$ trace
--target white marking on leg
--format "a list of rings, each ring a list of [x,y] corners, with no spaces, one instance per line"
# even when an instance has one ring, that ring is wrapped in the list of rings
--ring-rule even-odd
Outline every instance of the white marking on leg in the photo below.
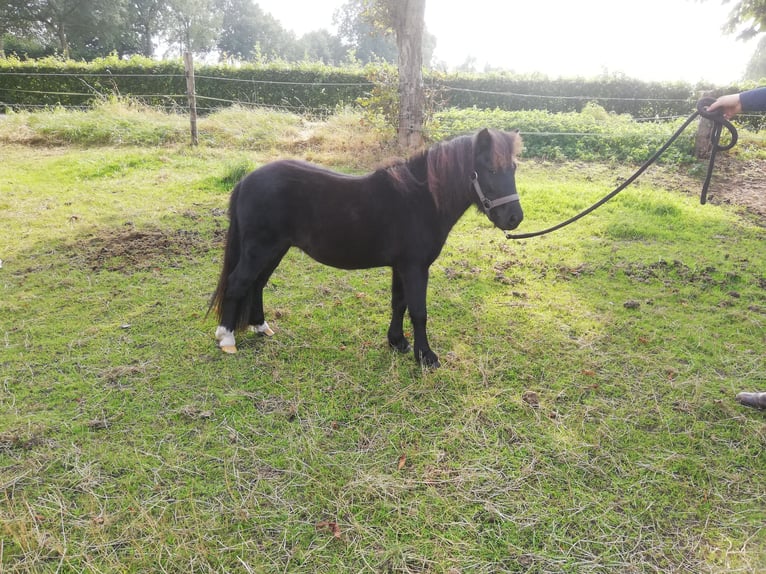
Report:
[[[250,325],[249,328],[250,331],[258,333],[263,334],[270,337],[274,335],[274,331],[270,327],[267,322],[263,321],[265,322],[260,325]]]
[[[215,333],[215,336],[222,351],[230,354],[237,353],[236,345],[234,333],[222,326],[218,326]]]

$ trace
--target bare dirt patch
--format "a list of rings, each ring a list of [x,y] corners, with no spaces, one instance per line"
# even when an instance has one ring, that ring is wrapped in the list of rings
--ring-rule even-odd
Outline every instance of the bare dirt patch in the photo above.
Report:
[[[712,204],[737,206],[753,216],[758,224],[766,226],[766,160],[758,159],[744,160],[728,154],[722,153],[717,155],[710,187],[708,191],[708,202]],[[644,182],[651,183],[672,191],[699,196],[701,192],[707,167],[707,161],[705,159],[702,171],[695,176],[685,172],[683,168],[671,167],[648,170],[635,184],[639,185]]]
[[[133,230],[126,231],[108,231],[93,237],[78,246],[77,259],[85,266],[94,271],[118,271],[126,273],[149,270],[158,267],[167,268],[179,267],[186,261],[191,260],[202,251],[209,249],[212,245],[211,241],[197,231],[181,230],[163,230],[159,229]]]
[[[761,159],[741,160],[721,153],[716,159],[715,169],[709,192],[711,203],[724,204],[729,204],[743,207],[748,211],[756,215],[761,224],[766,225],[766,160]]]

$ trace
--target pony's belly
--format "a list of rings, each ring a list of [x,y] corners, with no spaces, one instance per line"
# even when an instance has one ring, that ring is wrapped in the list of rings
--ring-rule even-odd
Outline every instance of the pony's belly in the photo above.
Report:
[[[343,269],[361,269],[391,265],[391,254],[397,251],[396,240],[381,227],[374,218],[366,218],[364,225],[356,218],[339,210],[334,220],[329,213],[313,213],[314,217],[294,224],[292,236],[292,244],[320,263]]]
[[[332,250],[328,251],[314,248],[307,249],[302,247],[298,247],[315,260],[325,265],[337,268],[350,270],[355,269],[364,269],[377,267],[390,266],[390,261],[383,257],[378,253],[361,252],[355,249],[337,250]]]

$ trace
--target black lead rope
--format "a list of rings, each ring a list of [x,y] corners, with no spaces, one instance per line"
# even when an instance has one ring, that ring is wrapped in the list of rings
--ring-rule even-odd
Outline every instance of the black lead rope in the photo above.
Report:
[[[711,134],[712,148],[706,177],[700,197],[700,203],[705,204],[707,200],[707,194],[713,171],[717,152],[730,150],[737,143],[738,135],[736,128],[725,118],[721,110],[711,113],[706,110],[716,99],[708,97],[700,99],[697,103],[697,110],[689,116],[664,145],[655,152],[637,171],[614,190],[597,202],[583,211],[565,221],[544,230],[520,234],[506,234],[506,239],[524,239],[544,235],[562,228],[584,217],[610,200],[631,184],[662,155],[693,121],[699,116],[706,118],[715,124]],[[724,146],[720,146],[720,139],[724,126],[730,134],[730,142]]]
[[[707,112],[707,108],[716,100],[713,98],[701,98],[697,104],[697,111],[699,115],[713,122],[714,126],[711,135],[711,154],[705,181],[703,187],[700,198],[700,203],[704,205],[707,201],[707,194],[709,185],[712,177],[716,155],[718,151],[727,151],[731,149],[736,145],[738,138],[738,134],[736,129],[728,120],[723,117],[723,110],[711,113]],[[723,127],[726,127],[730,134],[730,142],[725,146],[720,146],[720,139]]]

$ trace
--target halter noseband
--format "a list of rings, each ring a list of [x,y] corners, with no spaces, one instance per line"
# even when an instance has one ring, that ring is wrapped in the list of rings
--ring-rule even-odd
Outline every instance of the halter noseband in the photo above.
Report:
[[[484,194],[479,183],[478,174],[475,170],[471,178],[474,189],[479,197],[481,203],[484,207],[486,213],[489,213],[490,210],[501,205],[514,201],[520,201],[519,194],[515,193],[492,200],[488,199]]]

